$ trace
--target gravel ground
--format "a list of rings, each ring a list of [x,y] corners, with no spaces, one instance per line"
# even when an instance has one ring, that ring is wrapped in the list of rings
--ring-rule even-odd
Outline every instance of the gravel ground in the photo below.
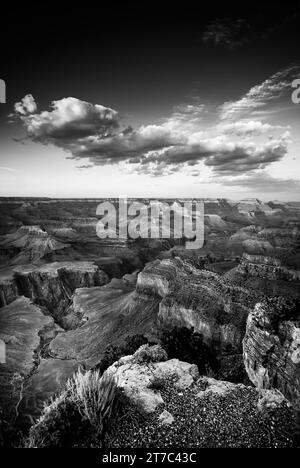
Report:
[[[217,447],[240,448],[238,447],[252,448],[256,447],[260,448],[267,447],[271,448],[294,447],[298,446],[295,431],[297,426],[295,414],[286,407],[269,410],[259,411],[257,407],[258,397],[257,391],[250,387],[238,387],[234,390],[224,395],[212,394],[206,394],[199,399],[197,392],[204,390],[203,383],[199,382],[192,387],[184,391],[179,391],[174,388],[173,382],[169,380],[161,391],[165,404],[150,416],[144,416],[138,413],[136,409],[127,405],[122,408],[117,419],[112,425],[106,437],[105,444],[108,448],[127,447],[161,448],[166,447],[202,448]],[[172,425],[164,425],[157,419],[163,410],[169,411],[175,419]]]

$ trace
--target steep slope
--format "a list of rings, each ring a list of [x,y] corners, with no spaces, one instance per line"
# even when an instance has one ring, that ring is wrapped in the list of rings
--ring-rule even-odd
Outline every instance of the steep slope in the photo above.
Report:
[[[137,292],[160,297],[161,298],[158,317],[162,325],[168,327],[174,326],[192,328],[203,335],[205,341],[210,345],[222,351],[241,353],[242,347],[242,341],[246,326],[246,320],[249,312],[255,303],[255,298],[246,289],[227,282],[218,274],[205,270],[198,270],[189,263],[178,258],[149,263],[138,276],[137,287]]]
[[[32,304],[28,298],[20,297],[9,305],[1,309],[0,318],[0,339],[6,343],[6,362],[0,365],[0,406],[2,410],[4,420],[11,423],[18,417],[19,411],[19,405],[22,398],[25,382],[34,370],[38,359],[38,353],[46,333],[53,338],[55,334],[55,326],[52,318],[44,315],[41,309],[37,306]]]
[[[256,305],[254,309],[250,314],[247,321],[247,327],[243,345],[244,361],[246,370],[250,379],[257,387],[266,389],[275,388],[279,390],[291,401],[300,408],[300,314],[299,303],[295,303],[276,299],[269,299]]]
[[[134,285],[129,284],[126,280],[114,280],[102,287],[94,287],[86,289],[78,289],[75,294],[73,303],[65,320],[71,328],[75,326],[78,327],[58,336],[50,343],[49,350],[51,356],[60,359],[75,359],[89,367],[100,365],[106,357],[107,351],[111,345],[118,347],[124,346],[129,338],[141,335],[151,339],[158,311],[159,298],[155,297],[151,298],[140,295],[135,292]]]

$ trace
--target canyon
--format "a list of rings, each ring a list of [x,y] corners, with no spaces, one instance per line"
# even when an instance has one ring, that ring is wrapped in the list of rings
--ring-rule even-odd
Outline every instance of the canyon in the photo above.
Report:
[[[248,393],[260,399],[264,392],[272,392],[297,409],[300,401],[300,347],[299,322],[300,238],[299,233],[300,205],[295,203],[264,202],[254,199],[237,202],[222,199],[204,200],[204,221],[205,241],[202,249],[186,250],[180,239],[99,239],[96,233],[98,200],[0,199],[0,338],[6,345],[6,364],[0,364],[0,413],[3,444],[9,444],[17,430],[27,431],[42,413],[44,403],[61,389],[78,368],[107,370],[125,356],[133,355],[141,345],[169,346],[170,369],[175,372],[180,361],[197,370],[197,353],[201,353],[206,376],[196,374],[198,379],[212,379],[203,386],[221,387],[242,394],[238,404],[246,404]],[[184,354],[184,344],[173,345],[172,339],[181,335],[191,337],[189,353]],[[142,374],[127,378],[137,383],[143,374],[142,369],[136,368]],[[193,343],[200,343],[199,347],[192,348]]]

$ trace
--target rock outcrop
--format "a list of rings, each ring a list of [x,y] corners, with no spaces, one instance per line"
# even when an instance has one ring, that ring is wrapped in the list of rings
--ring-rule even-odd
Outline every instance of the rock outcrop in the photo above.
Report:
[[[188,447],[289,447],[298,446],[293,432],[296,419],[295,413],[281,393],[273,390],[260,390],[240,384],[235,384],[206,377],[200,377],[196,367],[176,359],[168,360],[163,350],[157,346],[151,347],[146,346],[139,349],[134,355],[124,357],[106,371],[117,377],[117,384],[122,393],[123,407],[108,429],[105,440],[105,447],[110,448],[141,447],[145,448]]]
[[[196,269],[191,264],[177,258],[150,262],[138,276],[137,287],[138,293],[161,297],[158,317],[162,325],[169,327],[173,326],[191,328],[202,334],[206,343],[215,347],[220,350],[242,353],[242,341],[246,326],[246,320],[249,312],[255,303],[255,299],[246,289],[232,284],[217,274],[210,271]]]
[[[300,408],[300,321],[299,306],[277,299],[258,303],[248,317],[246,332],[243,344],[244,361],[246,370],[250,379],[256,387],[267,389],[274,388],[280,390],[284,396]]]
[[[140,348],[131,356],[126,356],[122,358],[107,369],[106,373],[114,375],[116,379],[118,388],[122,390],[127,398],[142,411],[149,413],[153,412],[160,405],[164,403],[163,399],[159,390],[159,385],[163,385],[166,380],[171,378],[175,380],[174,386],[179,391],[190,387],[199,377],[199,373],[196,365],[191,364],[174,359],[169,360],[164,350],[159,345],[153,346],[145,345]]]

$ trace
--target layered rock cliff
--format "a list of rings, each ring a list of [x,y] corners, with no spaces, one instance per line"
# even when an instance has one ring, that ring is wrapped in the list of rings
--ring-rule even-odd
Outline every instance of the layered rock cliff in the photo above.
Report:
[[[275,388],[279,390],[292,402],[300,408],[300,313],[299,304],[278,299],[269,300],[256,304],[254,309],[248,316],[246,332],[243,343],[243,350],[245,367],[249,377],[255,386],[266,389]]]
[[[103,285],[108,282],[108,277],[99,267],[91,262],[78,262],[59,262],[49,263],[38,267],[29,265],[11,268],[0,271],[0,306],[6,305],[20,295],[26,296],[39,305],[45,306],[57,321],[60,321],[70,303],[72,295],[77,288]]]
[[[246,289],[230,283],[217,274],[210,271],[196,269],[191,264],[180,259],[176,259],[157,261],[148,264],[138,276],[137,287],[137,292],[150,295],[156,295],[161,298],[158,317],[162,325],[169,327],[173,326],[191,328],[203,335],[205,341],[212,346],[220,350],[241,353],[242,349],[242,341],[246,326],[246,320],[249,312],[255,303],[255,298]]]

